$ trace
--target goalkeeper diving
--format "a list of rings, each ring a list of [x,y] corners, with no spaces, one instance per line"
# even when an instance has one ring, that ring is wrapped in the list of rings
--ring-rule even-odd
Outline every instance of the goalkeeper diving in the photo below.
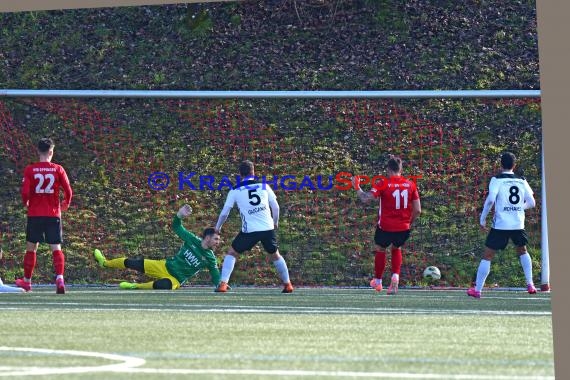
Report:
[[[160,260],[155,260],[139,258],[129,258],[123,257],[111,259],[107,259],[99,249],[94,249],[94,256],[101,268],[131,269],[144,273],[155,280],[143,283],[120,282],[119,287],[123,289],[160,289],[173,290],[177,289],[189,279],[193,277],[201,270],[207,268],[210,272],[212,284],[216,287],[220,284],[220,274],[216,258],[213,251],[220,243],[220,235],[211,227],[205,229],[201,238],[184,228],[181,220],[192,213],[192,208],[188,205],[184,205],[178,211],[172,220],[172,227],[177,236],[183,240],[183,244],[174,256]]]

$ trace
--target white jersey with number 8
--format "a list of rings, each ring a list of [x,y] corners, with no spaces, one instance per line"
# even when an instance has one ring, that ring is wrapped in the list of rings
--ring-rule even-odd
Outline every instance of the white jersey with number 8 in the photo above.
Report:
[[[518,177],[513,174],[509,174],[503,173],[491,179],[489,186],[489,193],[488,197],[493,200],[495,209],[492,228],[503,230],[517,230],[524,229],[525,214],[526,204],[534,204],[532,196],[533,192],[525,179]]]

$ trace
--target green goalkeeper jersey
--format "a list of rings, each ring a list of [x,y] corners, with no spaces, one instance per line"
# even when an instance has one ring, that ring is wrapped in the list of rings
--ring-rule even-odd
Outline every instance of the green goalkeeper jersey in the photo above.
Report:
[[[169,273],[174,277],[182,284],[195,275],[202,269],[207,268],[210,273],[212,282],[216,287],[220,281],[220,274],[214,252],[210,249],[204,249],[201,245],[202,239],[191,232],[185,229],[182,225],[181,219],[175,215],[173,219],[172,226],[175,232],[184,242],[177,254],[172,257],[166,259],[166,267]]]

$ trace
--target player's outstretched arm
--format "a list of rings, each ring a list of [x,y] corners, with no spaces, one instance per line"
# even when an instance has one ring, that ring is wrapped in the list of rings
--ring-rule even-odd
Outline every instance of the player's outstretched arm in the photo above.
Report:
[[[371,201],[374,197],[371,192],[364,192],[360,187],[360,178],[357,176],[353,177],[352,176],[352,180],[353,188],[356,189],[358,197],[363,203],[367,203]]]
[[[365,203],[368,203],[374,198],[371,192],[365,192],[361,189],[360,188],[357,192],[357,194],[360,200]]]
[[[185,205],[181,207],[173,218],[172,227],[174,231],[180,238],[186,242],[199,242],[200,240],[196,235],[189,231],[185,229],[181,221],[182,219],[188,216],[192,213],[192,209],[189,205]]]
[[[192,214],[192,207],[187,204],[186,204],[180,208],[177,213],[177,216],[182,219],[183,218],[187,217]]]

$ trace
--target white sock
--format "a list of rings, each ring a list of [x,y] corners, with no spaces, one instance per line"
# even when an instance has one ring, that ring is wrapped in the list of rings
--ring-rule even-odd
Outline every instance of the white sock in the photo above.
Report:
[[[56,280],[61,279],[63,280],[63,275],[57,275],[56,278]]]
[[[225,256],[222,266],[221,277],[221,281],[228,283],[236,261],[236,258],[233,256],[229,254]]]
[[[483,259],[482,259],[478,268],[477,275],[476,284],[475,289],[480,292],[482,289],[485,283],[485,281],[489,273],[490,273],[490,269],[491,261]]]
[[[523,269],[527,285],[529,284],[533,284],[532,273],[532,261],[530,256],[527,251],[525,254],[519,256],[521,265]]]
[[[395,273],[394,273],[391,278],[391,281],[394,282],[398,283],[399,281],[399,274]]]
[[[277,260],[273,261],[273,263],[281,279],[284,284],[290,282],[288,268],[286,263],[283,257],[281,257]]]

